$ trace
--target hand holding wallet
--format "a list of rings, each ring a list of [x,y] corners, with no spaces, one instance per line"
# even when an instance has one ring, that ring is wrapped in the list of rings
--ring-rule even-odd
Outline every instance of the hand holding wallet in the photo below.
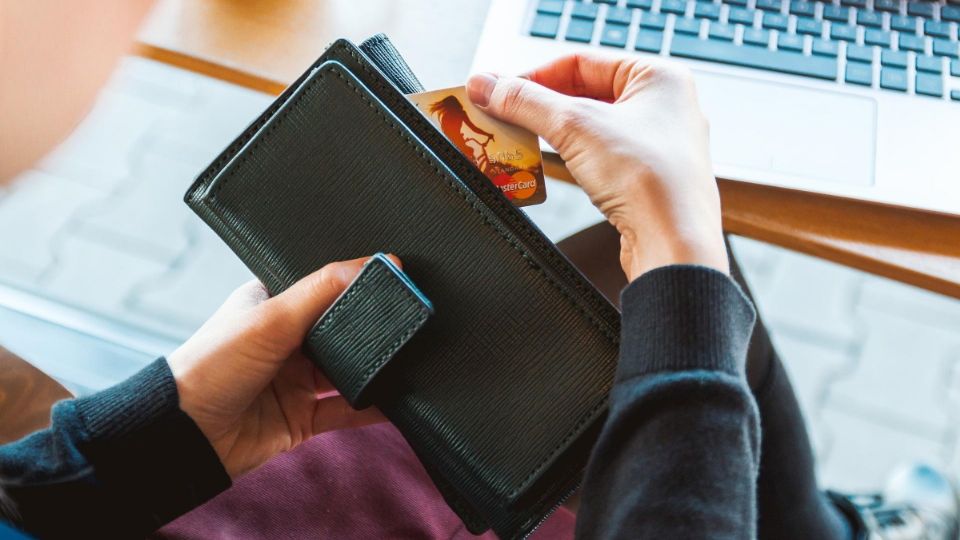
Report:
[[[355,46],[344,40],[335,43],[204,171],[185,195],[186,202],[221,236],[274,295],[326,263],[381,252],[395,253],[403,262],[405,274],[379,256],[312,330],[304,349],[355,407],[375,404],[403,434],[446,499],[474,534],[491,528],[503,538],[527,536],[576,486],[604,417],[618,355],[619,313],[524,215],[405,98],[402,92],[422,89],[398,57],[387,53],[378,61],[389,77]],[[372,48],[374,59],[384,51]]]

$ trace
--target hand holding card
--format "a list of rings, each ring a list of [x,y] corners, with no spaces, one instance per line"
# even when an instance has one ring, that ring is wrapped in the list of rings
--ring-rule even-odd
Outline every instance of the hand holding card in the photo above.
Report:
[[[499,121],[489,116],[474,106],[467,96],[463,86],[408,95],[412,102],[443,132],[445,136],[487,176],[517,206],[525,206],[542,203],[546,200],[546,194],[541,154],[538,137],[526,129]]]

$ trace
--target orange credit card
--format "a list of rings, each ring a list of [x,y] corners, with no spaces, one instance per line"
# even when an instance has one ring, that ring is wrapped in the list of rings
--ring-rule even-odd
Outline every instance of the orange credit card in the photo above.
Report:
[[[496,120],[473,105],[467,96],[465,87],[455,87],[408,95],[409,99],[428,117],[463,154],[467,157],[518,207],[538,204],[546,201],[546,188],[544,180],[542,159],[538,137],[533,133],[523,128]]]

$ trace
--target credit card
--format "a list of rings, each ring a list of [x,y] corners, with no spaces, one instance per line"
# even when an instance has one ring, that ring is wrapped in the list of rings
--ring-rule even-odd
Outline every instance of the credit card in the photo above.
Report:
[[[518,207],[538,204],[546,201],[546,188],[543,175],[543,166],[538,137],[533,133],[523,128],[496,120],[473,105],[467,96],[465,87],[460,86],[408,95],[409,99],[427,116],[462,153],[467,157]]]

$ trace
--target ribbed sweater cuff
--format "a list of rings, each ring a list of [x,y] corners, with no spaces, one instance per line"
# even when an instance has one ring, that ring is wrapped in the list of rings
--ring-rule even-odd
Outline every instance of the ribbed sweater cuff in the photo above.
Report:
[[[75,400],[75,405],[89,436],[92,441],[122,437],[134,433],[179,409],[179,399],[176,383],[164,359],[158,359],[128,379],[114,386],[92,395]]]
[[[649,271],[627,286],[621,295],[622,315],[621,359],[617,377],[618,381],[663,371],[700,370],[717,370],[742,377],[746,354],[756,315],[752,304],[729,276],[711,268],[689,265],[674,265]]]
[[[176,383],[165,359],[161,358],[120,384],[93,395],[73,401],[75,412],[85,431],[78,447],[93,466],[98,480],[152,517],[155,526],[159,526],[202,503],[230,486],[231,481],[211,445],[190,417],[180,409]]]

